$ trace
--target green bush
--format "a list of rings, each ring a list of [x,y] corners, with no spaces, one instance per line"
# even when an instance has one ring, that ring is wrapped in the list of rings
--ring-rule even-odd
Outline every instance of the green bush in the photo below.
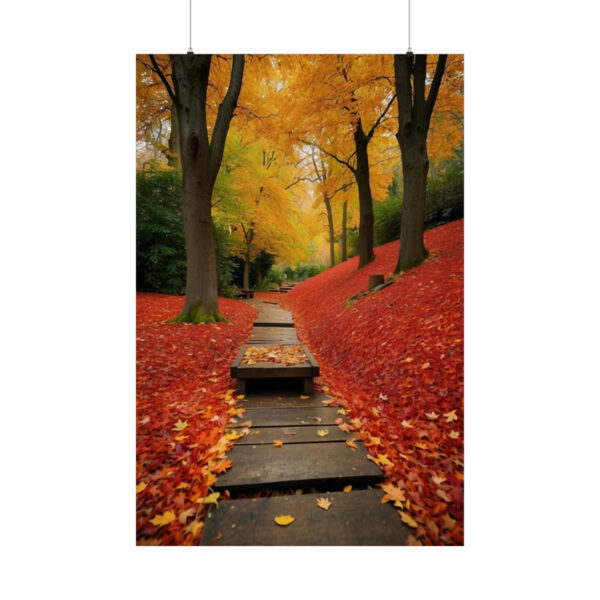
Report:
[[[140,291],[150,291],[173,294],[185,294],[186,272],[185,240],[183,231],[181,199],[182,190],[181,171],[161,169],[155,162],[150,162],[143,171],[139,171],[136,176],[136,288]],[[217,277],[219,294],[223,296],[235,296],[237,291],[231,284],[232,261],[229,255],[229,240],[227,231],[215,225],[215,237],[217,260]]]

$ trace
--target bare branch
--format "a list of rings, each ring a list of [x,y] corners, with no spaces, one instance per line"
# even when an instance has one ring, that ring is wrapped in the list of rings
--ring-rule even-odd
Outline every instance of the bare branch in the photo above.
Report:
[[[149,56],[154,68],[153,70],[157,73],[164,85],[171,99],[175,105],[179,105],[178,100],[172,88],[158,64],[155,59],[153,54],[150,54]]]

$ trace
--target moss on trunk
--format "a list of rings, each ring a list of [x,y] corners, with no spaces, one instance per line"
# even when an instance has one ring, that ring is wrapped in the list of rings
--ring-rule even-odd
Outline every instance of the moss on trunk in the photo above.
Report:
[[[183,312],[177,317],[168,322],[176,323],[181,322],[196,324],[201,324],[199,323],[207,324],[219,322],[228,323],[227,319],[217,311],[211,312],[205,312],[202,302],[197,302],[192,307],[188,313]]]

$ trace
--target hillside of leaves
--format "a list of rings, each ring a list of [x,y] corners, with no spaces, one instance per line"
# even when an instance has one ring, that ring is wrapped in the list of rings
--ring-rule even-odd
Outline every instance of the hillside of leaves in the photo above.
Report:
[[[206,500],[218,474],[231,466],[231,462],[222,458],[233,442],[225,435],[225,425],[233,416],[239,416],[234,391],[230,386],[229,368],[242,344],[247,338],[256,315],[255,309],[241,302],[219,298],[219,310],[230,322],[207,325],[164,323],[180,314],[185,299],[181,296],[139,293],[137,297],[137,324],[136,499],[136,536],[138,544],[198,544],[207,508]]]
[[[292,311],[301,341],[309,345],[321,367],[321,388],[335,397],[348,414],[351,423],[387,476],[387,492],[392,491],[404,521],[414,527],[416,540],[426,544],[463,544],[463,442],[463,224],[461,220],[427,231],[425,241],[430,255],[425,263],[399,276],[395,283],[377,292],[354,299],[349,298],[368,288],[368,274],[382,273],[387,277],[394,269],[398,255],[398,241],[375,248],[375,262],[357,272],[358,257],[353,258],[306,281],[280,299],[282,306]]]

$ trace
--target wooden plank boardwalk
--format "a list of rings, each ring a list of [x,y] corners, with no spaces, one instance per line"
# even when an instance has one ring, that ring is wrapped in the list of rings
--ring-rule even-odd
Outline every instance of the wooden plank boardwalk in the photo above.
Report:
[[[228,427],[238,433],[243,426],[251,430],[238,440],[227,456],[233,463],[232,468],[220,475],[213,489],[224,494],[227,490],[233,499],[220,501],[216,507],[211,506],[199,545],[404,545],[412,530],[402,522],[391,503],[381,504],[382,491],[373,486],[384,478],[379,466],[367,459],[367,451],[363,443],[337,426],[341,415],[326,394],[313,391],[313,378],[319,374],[319,367],[309,350],[304,346],[307,363],[289,366],[275,363],[242,365],[243,347],[231,369],[231,376],[238,379],[238,390],[247,392],[240,404],[245,410],[244,417]],[[291,314],[277,306],[255,299],[245,300],[256,307],[259,313],[248,344],[299,344]],[[275,517],[289,514],[295,518],[289,526],[276,525]],[[324,496],[332,503],[327,511],[319,507],[316,500]],[[235,499],[241,494],[246,496],[258,492],[262,497]],[[255,387],[246,390],[246,382]],[[352,445],[345,443],[353,439]]]

